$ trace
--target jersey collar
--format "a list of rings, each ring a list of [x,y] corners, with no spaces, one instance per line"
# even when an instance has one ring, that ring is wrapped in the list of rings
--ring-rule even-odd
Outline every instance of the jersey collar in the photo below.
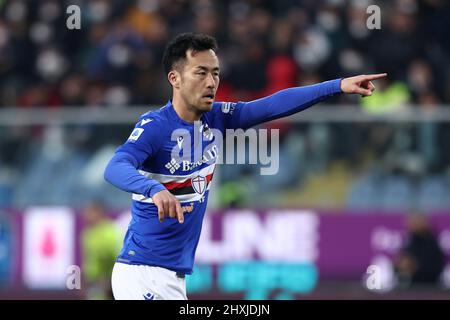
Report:
[[[194,126],[194,123],[190,123],[180,118],[176,112],[172,104],[172,100],[170,99],[165,106],[167,109],[170,116],[172,120],[176,121],[184,125],[190,126]],[[203,124],[204,115],[202,115],[199,121],[201,121]]]

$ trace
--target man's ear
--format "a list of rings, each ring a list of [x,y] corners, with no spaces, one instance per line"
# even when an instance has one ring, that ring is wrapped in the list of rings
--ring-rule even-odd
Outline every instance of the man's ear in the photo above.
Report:
[[[180,85],[181,76],[179,72],[175,70],[173,70],[168,73],[168,80],[173,87],[179,89]]]

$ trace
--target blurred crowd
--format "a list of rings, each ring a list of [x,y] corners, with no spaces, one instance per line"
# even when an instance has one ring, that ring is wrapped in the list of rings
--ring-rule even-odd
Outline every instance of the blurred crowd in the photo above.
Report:
[[[192,31],[215,36],[218,41],[221,66],[221,82],[217,95],[217,101],[246,101],[270,94],[287,87],[299,86],[362,73],[388,72],[388,79],[376,82],[377,89],[372,97],[363,99],[356,95],[343,95],[327,100],[327,104],[340,105],[359,104],[368,112],[375,113],[410,108],[426,110],[450,105],[450,5],[446,0],[394,0],[390,1],[346,0],[239,0],[229,1],[193,0],[65,0],[0,0],[0,107],[46,107],[113,108],[118,115],[132,106],[156,106],[164,104],[172,94],[161,65],[162,53],[168,41],[178,33]],[[297,206],[306,207],[410,209],[450,209],[450,127],[447,122],[419,122],[385,123],[381,122],[295,123],[285,119],[265,124],[266,128],[280,129],[280,171],[274,176],[259,176],[259,165],[222,165],[216,177],[219,184],[219,206]],[[104,126],[86,123],[78,126],[0,127],[0,205],[59,204],[75,205],[87,200],[93,194],[106,194],[108,204],[118,207],[128,206],[129,196],[106,185],[101,174],[115,149],[129,135],[132,124]],[[79,5],[81,16],[81,29],[69,30],[66,25],[67,6]],[[367,20],[374,12],[366,13],[370,4],[379,6],[380,29],[368,30]],[[265,193],[260,192],[260,185],[265,185]]]
[[[379,83],[380,95],[366,103],[370,109],[370,104],[410,103],[431,106],[450,102],[450,4],[444,0],[397,0],[393,1],[339,0],[238,0],[228,1],[194,0],[74,0],[68,1],[46,0],[10,0],[0,2],[0,107],[11,106],[27,107],[42,106],[115,106],[163,104],[170,95],[170,88],[163,73],[160,60],[167,41],[176,34],[190,31],[211,34],[219,40],[222,75],[217,100],[251,100],[290,86],[304,85],[334,78],[372,72],[388,72],[389,80]],[[77,4],[81,10],[81,30],[69,30],[66,26],[67,6]],[[365,10],[374,3],[380,7],[381,29],[369,30],[365,24],[369,15]],[[358,97],[342,97],[332,102],[353,103],[358,102]]]

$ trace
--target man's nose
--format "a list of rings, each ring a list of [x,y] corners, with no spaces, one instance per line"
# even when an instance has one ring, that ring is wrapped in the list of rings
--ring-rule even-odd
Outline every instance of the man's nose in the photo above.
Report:
[[[207,84],[208,89],[209,88],[213,88],[215,87],[215,83],[213,75],[209,73],[206,80]]]

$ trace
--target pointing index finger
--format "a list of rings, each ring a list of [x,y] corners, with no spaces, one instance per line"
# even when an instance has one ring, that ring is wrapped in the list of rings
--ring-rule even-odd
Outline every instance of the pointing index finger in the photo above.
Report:
[[[364,76],[364,80],[370,80],[368,81],[373,80],[383,78],[387,76],[387,73],[382,73],[380,74],[376,74],[366,75]]]

